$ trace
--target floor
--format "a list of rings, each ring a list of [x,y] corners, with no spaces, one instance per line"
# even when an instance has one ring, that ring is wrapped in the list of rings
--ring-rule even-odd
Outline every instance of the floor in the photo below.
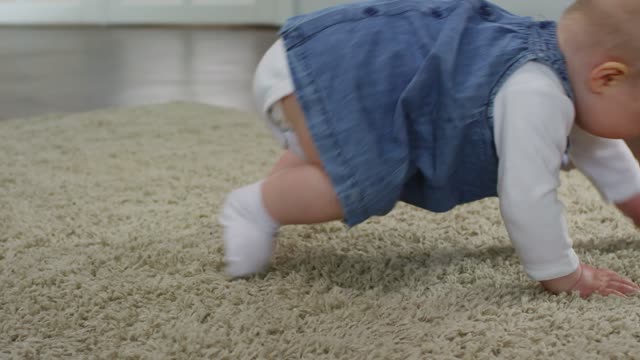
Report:
[[[276,38],[276,28],[133,28],[81,27],[77,28],[0,28],[0,119],[32,116],[53,112],[66,112],[87,111],[101,108],[165,102],[175,100],[195,101],[252,111],[251,84],[253,72],[261,56]]]

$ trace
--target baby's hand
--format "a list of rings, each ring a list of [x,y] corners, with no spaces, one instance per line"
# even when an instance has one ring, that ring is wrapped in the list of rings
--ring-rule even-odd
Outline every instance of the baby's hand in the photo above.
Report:
[[[636,226],[640,227],[640,195],[637,195],[621,203],[616,204],[616,205],[620,211],[634,222]]]
[[[595,293],[603,296],[614,295],[624,297],[640,293],[640,287],[631,281],[622,277],[613,271],[605,269],[597,269],[583,263],[578,270],[574,273],[562,278],[542,282],[542,285],[549,291],[556,293],[578,291],[581,297],[586,298]]]
[[[581,275],[578,281],[570,291],[578,291],[584,299],[594,293],[605,296],[612,295],[623,297],[636,294],[640,292],[640,287],[631,281],[622,277],[614,271],[606,269],[597,269],[583,263],[581,266]]]

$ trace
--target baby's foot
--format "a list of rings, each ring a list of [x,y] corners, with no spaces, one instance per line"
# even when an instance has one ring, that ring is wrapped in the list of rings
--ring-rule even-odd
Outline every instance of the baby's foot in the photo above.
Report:
[[[224,228],[223,236],[225,248],[226,273],[233,278],[245,277],[265,270],[269,264],[275,248],[274,238],[279,226],[271,217],[264,207],[261,193],[262,181],[243,188],[238,189],[230,193],[226,200],[219,219]]]

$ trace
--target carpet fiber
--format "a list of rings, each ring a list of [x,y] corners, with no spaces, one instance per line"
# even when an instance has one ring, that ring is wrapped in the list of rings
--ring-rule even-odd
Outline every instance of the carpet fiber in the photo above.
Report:
[[[574,295],[550,296],[525,277],[500,221],[496,199],[484,200],[439,216],[401,204],[387,217],[373,219],[349,231],[341,223],[284,228],[271,272],[246,280],[228,282],[223,273],[221,234],[215,218],[226,192],[263,177],[280,152],[254,115],[197,104],[173,103],[162,105],[0,122],[0,358],[223,359],[407,359],[572,358],[577,359],[640,358],[640,297],[625,299],[594,297],[585,301]],[[639,282],[640,236],[629,222],[599,199],[599,195],[578,172],[564,174],[561,196],[567,206],[570,229],[581,260],[613,269]]]

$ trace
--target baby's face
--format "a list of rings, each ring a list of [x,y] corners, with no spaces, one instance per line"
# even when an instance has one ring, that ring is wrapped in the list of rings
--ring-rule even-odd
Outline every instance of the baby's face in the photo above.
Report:
[[[621,86],[609,90],[601,94],[594,94],[586,89],[576,90],[576,98],[577,122],[583,129],[596,136],[617,139],[630,139],[640,136],[640,89],[635,89],[628,86]]]
[[[574,91],[576,111],[576,123],[584,129],[594,135],[607,138],[628,139],[640,136],[640,45],[637,34],[640,29],[640,24],[637,20],[640,15],[640,1],[634,0],[582,0],[576,2],[560,21],[558,28],[558,37],[561,49],[566,59],[571,84]]]

